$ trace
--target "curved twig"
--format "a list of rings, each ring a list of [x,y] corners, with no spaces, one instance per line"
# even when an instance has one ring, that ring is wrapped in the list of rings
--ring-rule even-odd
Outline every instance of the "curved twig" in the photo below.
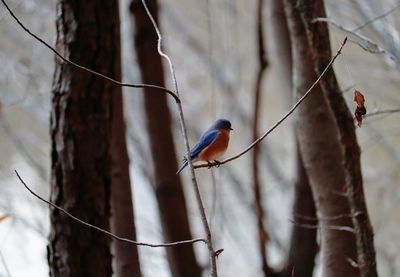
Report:
[[[218,166],[230,162],[239,158],[248,152],[264,139],[290,116],[305,99],[309,96],[313,89],[320,81],[331,66],[339,55],[340,55],[343,48],[347,41],[347,36],[346,36],[340,46],[336,54],[332,58],[325,68],[321,74],[317,79],[305,93],[282,118],[277,121],[273,126],[260,137],[251,144],[245,149],[239,153],[232,157],[218,163],[205,163],[194,166],[194,168],[201,168],[213,166]]]
[[[38,199],[54,208],[58,210],[80,224],[90,228],[94,229],[107,235],[116,240],[123,242],[134,244],[138,246],[144,246],[156,248],[161,247],[170,247],[194,243],[199,242],[207,243],[205,239],[201,238],[186,240],[178,241],[169,243],[157,244],[140,242],[121,237],[118,236],[112,233],[97,226],[93,225],[74,216],[64,209],[51,202],[46,200],[34,192],[24,181],[16,170],[14,170],[18,178],[25,188],[34,196]]]
[[[42,39],[31,31],[23,24],[9,7],[5,0],[1,0],[5,7],[12,17],[23,30],[38,41],[45,46],[51,51],[58,57],[65,62],[77,68],[81,69],[104,79],[110,82],[123,87],[140,88],[151,88],[159,90],[157,91],[162,91],[168,94],[174,98],[177,103],[181,102],[179,96],[167,88],[155,85],[147,84],[136,84],[124,83],[107,76],[103,74],[76,63],[66,58],[61,54],[57,50]]]

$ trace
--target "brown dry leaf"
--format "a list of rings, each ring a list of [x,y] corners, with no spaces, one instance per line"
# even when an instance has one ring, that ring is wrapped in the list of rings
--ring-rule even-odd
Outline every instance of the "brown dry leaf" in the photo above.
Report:
[[[362,123],[363,118],[366,114],[367,113],[366,109],[364,105],[365,99],[363,95],[360,91],[356,90],[354,92],[354,101],[355,101],[357,105],[354,115],[355,120],[357,121],[357,124],[360,128]]]
[[[358,107],[364,107],[364,105],[365,99],[363,95],[360,91],[356,90],[354,92],[354,100],[357,104]]]
[[[0,217],[0,222],[8,218],[9,217],[11,216],[9,215],[3,215],[1,216]]]

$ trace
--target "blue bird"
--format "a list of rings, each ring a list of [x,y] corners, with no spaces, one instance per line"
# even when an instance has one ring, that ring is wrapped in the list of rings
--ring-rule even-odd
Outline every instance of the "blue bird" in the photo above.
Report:
[[[215,161],[224,154],[228,146],[230,137],[230,131],[232,130],[230,121],[223,119],[217,119],[213,124],[200,138],[196,144],[191,151],[190,155],[192,162],[201,161],[206,161],[210,164],[210,161]],[[185,159],[183,164],[178,170],[176,174],[179,174],[182,170],[186,168],[188,164],[187,160]]]

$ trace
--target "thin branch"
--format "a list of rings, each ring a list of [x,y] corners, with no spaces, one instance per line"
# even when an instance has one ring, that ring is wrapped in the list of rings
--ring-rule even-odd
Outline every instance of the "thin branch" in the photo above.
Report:
[[[400,109],[389,109],[387,110],[383,110],[370,113],[366,114],[365,117],[370,117],[379,115],[388,114],[396,113],[400,112]]]
[[[363,28],[370,24],[383,18],[390,14],[400,7],[400,3],[382,14],[375,17],[367,21],[361,25],[357,27],[352,30],[354,32],[358,31]]]
[[[173,84],[175,89],[175,93],[179,95],[175,72],[174,67],[169,56],[165,53],[163,52],[161,47],[162,43],[162,36],[157,24],[154,18],[150,12],[145,0],[142,0],[142,3],[145,10],[149,18],[150,19],[155,30],[158,38],[157,45],[157,50],[160,56],[161,56],[167,60],[169,65],[170,72],[172,77]]]
[[[96,226],[86,222],[74,216],[64,209],[51,202],[46,200],[34,192],[24,181],[20,176],[16,169],[15,171],[16,175],[25,188],[34,196],[38,199],[45,203],[46,203],[55,209],[61,212],[80,224],[98,231],[109,236],[114,239],[123,242],[134,244],[138,246],[144,246],[156,248],[157,247],[171,247],[199,242],[207,243],[205,239],[200,238],[189,240],[185,240],[174,242],[168,243],[158,244],[139,242],[118,236],[108,231]]]
[[[349,218],[358,216],[365,213],[360,211],[353,214],[342,214],[334,216],[326,217],[315,217],[307,216],[299,214],[294,214],[293,216],[297,218],[308,220],[319,221],[331,221],[345,218]]]
[[[0,252],[0,259],[7,274],[7,277],[12,277],[10,270],[1,251]]]
[[[182,105],[180,101],[176,101],[179,113],[180,123],[184,142],[186,149],[187,155],[186,155],[190,170],[192,184],[194,188],[199,211],[200,211],[203,227],[206,234],[206,244],[208,248],[209,253],[209,257],[211,268],[211,277],[217,277],[216,251],[214,251],[211,232],[207,219],[203,203],[197,181],[194,169],[190,155],[190,148],[184,116]],[[158,39],[157,48],[158,52],[161,56],[167,60],[169,67],[175,91],[174,95],[177,95],[178,98],[180,96],[176,77],[174,67],[170,58],[167,54],[163,52],[161,46],[162,40],[162,36],[157,24],[148,7],[145,0],[142,0],[142,3],[145,9],[147,14],[151,21],[157,34]]]
[[[323,226],[311,224],[306,224],[297,222],[293,220],[290,220],[290,222],[299,227],[310,229],[326,229],[330,230],[343,231],[353,233],[355,233],[355,231],[352,227],[346,226],[325,225]]]
[[[321,74],[311,86],[297,102],[293,106],[284,116],[280,119],[267,131],[259,138],[256,140],[245,149],[241,152],[232,157],[218,163],[211,163],[211,166],[218,166],[230,162],[239,158],[248,152],[269,135],[273,131],[287,119],[297,108],[311,93],[314,88],[320,81],[334,62],[339,55],[340,55],[343,48],[347,41],[347,37],[345,37],[337,52],[332,58],[325,68]],[[194,167],[197,168],[210,167],[210,164],[204,164],[199,164]]]
[[[123,87],[142,88],[152,88],[166,93],[173,97],[177,103],[180,103],[180,99],[178,95],[171,91],[166,88],[160,86],[147,84],[136,84],[124,83],[107,76],[103,74],[83,66],[76,63],[68,59],[61,54],[54,48],[38,36],[32,32],[23,24],[9,7],[5,0],[1,0],[1,1],[12,17],[23,30],[38,41],[45,46],[51,51],[58,57],[65,62],[78,68],[88,72],[104,79],[110,82]]]
[[[320,18],[317,18],[313,19],[313,23],[318,22],[325,22],[330,24],[331,25],[344,32],[350,37],[349,40],[354,43],[358,45],[363,49],[368,52],[374,54],[381,54],[388,58],[390,60],[397,64],[399,63],[399,59],[393,54],[379,46],[378,44],[367,37],[355,32],[355,31],[346,28],[342,26],[330,18],[318,17]]]

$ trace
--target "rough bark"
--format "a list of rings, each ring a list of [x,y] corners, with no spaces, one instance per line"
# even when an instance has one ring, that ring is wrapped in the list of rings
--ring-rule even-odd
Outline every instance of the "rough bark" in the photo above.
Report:
[[[132,199],[132,195],[129,168],[129,159],[127,149],[125,133],[126,128],[123,113],[123,101],[121,87],[115,87],[113,94],[113,115],[111,149],[112,164],[111,173],[112,182],[111,191],[111,221],[110,219],[111,231],[116,235],[136,241],[136,232],[134,220],[134,211]],[[139,262],[138,249],[135,245],[114,240],[112,243],[113,265],[116,276],[123,277],[141,276],[140,266]]]
[[[109,229],[111,172],[110,144],[112,119],[112,94],[114,87],[105,81],[57,60],[52,89],[51,136],[52,141],[51,158],[51,201],[74,215],[103,229]],[[115,38],[119,22],[114,16],[118,8],[117,0],[101,1],[89,0],[85,1],[63,0],[57,4],[57,45],[69,59],[90,68],[115,78],[117,62],[115,58],[120,55],[118,43]],[[83,227],[57,211],[52,209],[50,216],[51,226],[48,249],[48,260],[50,268],[50,276],[94,276],[99,277],[112,275],[111,263],[110,242],[106,236],[94,230]]]
[[[171,120],[166,95],[152,92],[150,88],[144,90],[144,101],[147,131],[149,135],[154,173],[154,180],[153,185],[158,203],[164,239],[166,242],[190,239],[192,238],[189,225],[186,205],[180,178],[175,173],[178,166],[171,127]],[[152,25],[140,1],[132,1],[130,7],[134,32],[134,39],[136,52],[143,82],[164,86],[164,74],[161,59],[156,50],[157,38]],[[197,263],[192,244],[183,246],[167,248],[167,256],[172,275],[177,277],[182,276],[201,276],[201,270]],[[158,22],[158,3],[154,0],[146,1],[154,18]]]
[[[296,125],[296,130],[299,140],[300,149],[306,172],[310,182],[319,218],[329,218],[340,215],[347,215],[351,213],[347,198],[340,194],[346,181],[345,169],[342,163],[344,157],[339,138],[340,133],[332,110],[320,84],[308,99],[299,107]],[[312,19],[321,15],[322,1],[294,0],[284,0],[285,7],[292,44],[293,66],[293,84],[296,97],[301,97],[311,84],[318,77],[315,71],[315,65],[324,53],[324,49],[329,48],[329,44],[325,45],[319,44],[321,38],[328,35],[327,29],[318,28],[318,25],[309,25]],[[351,219],[347,217],[341,217],[335,220],[320,220],[321,232],[321,247],[323,276],[359,276],[359,270],[351,265],[350,260],[357,260],[355,235],[350,232],[342,231],[331,228],[333,226],[347,226],[352,227]],[[313,44],[308,39],[308,34],[312,34]]]
[[[271,27],[271,41],[274,45],[278,69],[282,80],[281,85],[285,94],[289,98],[288,103],[292,103],[292,64],[291,45],[287,23],[282,1],[280,0],[272,0],[270,3],[270,14],[269,18]],[[316,240],[316,229],[309,229],[294,225],[291,233],[290,246],[288,255],[285,267],[281,276],[291,276],[294,268],[296,277],[307,277],[312,276],[315,263],[315,258],[318,248]],[[296,180],[294,184],[294,195],[293,216],[297,223],[302,224],[317,224],[317,220],[306,220],[309,218],[316,218],[315,205],[307,175],[305,171],[299,150],[298,144],[296,144]]]

